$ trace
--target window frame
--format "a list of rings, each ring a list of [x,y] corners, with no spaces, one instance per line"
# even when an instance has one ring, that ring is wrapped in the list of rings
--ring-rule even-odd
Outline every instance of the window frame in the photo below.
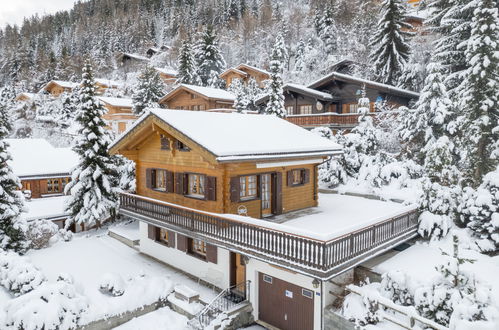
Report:
[[[292,115],[296,114],[294,112],[294,107],[293,105],[289,105],[285,107],[287,115]]]
[[[170,145],[170,139],[166,136],[162,134],[160,136],[160,150],[168,151],[171,150]]]
[[[240,201],[248,201],[257,199],[259,196],[259,191],[258,187],[259,179],[257,174],[251,174],[247,175],[239,176],[239,197]],[[252,182],[248,181],[253,177],[254,177],[254,182]],[[253,191],[254,189],[254,193],[250,193],[250,191]],[[254,187],[250,187],[253,185],[254,183]]]
[[[182,142],[178,140],[176,142],[176,148],[178,151],[185,152],[189,152],[191,149]]]
[[[290,185],[294,187],[304,185],[305,183],[305,169],[301,168],[299,169],[294,169],[290,170],[293,179]],[[300,179],[299,182],[295,181],[295,180],[297,177],[298,175]],[[296,174],[297,173],[299,174]]]
[[[162,192],[166,192],[167,188],[167,181],[166,183],[167,177],[167,170],[158,168],[153,168],[155,169],[151,169],[151,189],[157,191]],[[164,186],[162,187],[158,187],[158,174],[159,172],[163,173],[163,179],[162,181]]]
[[[311,104],[302,104],[304,105],[299,105],[299,114],[304,115],[312,114],[313,112],[313,105]],[[302,111],[306,108],[307,110],[307,112]],[[308,110],[309,108],[309,112]]]
[[[207,260],[207,245],[205,241],[193,238],[188,238],[188,253],[193,256],[194,256],[203,260]]]
[[[156,227],[156,242],[157,242],[164,245],[169,246],[169,233],[167,229],[160,227]],[[165,238],[166,236],[166,240]]]
[[[187,191],[185,195],[185,196],[198,199],[206,199],[206,183],[207,177],[205,174],[197,173],[186,173],[185,178],[186,176],[187,182]],[[193,193],[192,191],[193,185],[191,185],[191,178],[195,178],[195,185],[197,189],[197,191],[202,191],[202,193]]]

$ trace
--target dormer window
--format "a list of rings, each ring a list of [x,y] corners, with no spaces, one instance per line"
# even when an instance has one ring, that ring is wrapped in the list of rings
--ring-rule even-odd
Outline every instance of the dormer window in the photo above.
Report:
[[[180,141],[177,140],[176,143],[176,149],[180,151],[184,151],[185,152],[190,151],[190,148],[188,147]]]
[[[170,150],[170,142],[168,138],[166,136],[162,135],[161,134],[160,139],[161,150]]]

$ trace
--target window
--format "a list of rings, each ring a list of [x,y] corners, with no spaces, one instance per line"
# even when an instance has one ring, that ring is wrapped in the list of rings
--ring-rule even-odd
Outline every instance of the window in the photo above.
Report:
[[[290,186],[296,186],[303,185],[308,183],[310,179],[310,170],[306,169],[294,169],[287,172],[287,185]]]
[[[309,290],[303,289],[302,290],[302,295],[308,298],[313,299],[313,292]]]
[[[357,113],[358,111],[358,104],[349,104],[349,113]]]
[[[311,114],[312,112],[312,105],[301,105],[299,106],[300,112],[300,114]]]
[[[193,254],[206,258],[206,243],[203,241],[195,239],[190,239],[190,243],[189,252],[193,253]]]
[[[160,243],[164,243],[164,244],[168,245],[168,241],[169,237],[168,236],[168,232],[167,230],[163,228],[159,228],[159,235],[158,240]]]
[[[256,175],[252,175],[250,176],[244,176],[240,177],[240,199],[245,200],[252,199],[257,197],[257,177]]]
[[[295,185],[303,184],[303,171],[301,170],[293,170],[291,171],[292,175],[292,184]]]
[[[190,149],[184,144],[180,141],[177,140],[176,143],[176,148],[180,151],[190,151]]]
[[[61,190],[64,191],[66,185],[70,182],[70,178],[62,178],[61,181]]]
[[[157,169],[153,169],[151,173],[152,177],[152,188],[156,190],[165,191],[166,191],[166,170]]]
[[[59,192],[59,180],[57,179],[48,179],[47,182],[47,192],[55,192],[53,193]]]
[[[191,93],[190,95],[191,99],[195,99],[198,98],[198,95]]]
[[[273,278],[272,277],[267,275],[263,275],[263,281],[267,283],[272,284],[273,280]]]
[[[200,174],[188,174],[188,195],[196,197],[200,197],[204,198],[205,192],[205,176]]]
[[[166,136],[162,135],[160,137],[161,150],[170,150],[169,140]]]
[[[287,115],[291,115],[294,114],[294,107],[292,106],[286,106],[286,109]]]

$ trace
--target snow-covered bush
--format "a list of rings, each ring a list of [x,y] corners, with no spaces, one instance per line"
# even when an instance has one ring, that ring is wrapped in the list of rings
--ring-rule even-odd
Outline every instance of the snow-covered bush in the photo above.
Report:
[[[405,306],[409,306],[414,304],[414,298],[408,287],[408,279],[406,274],[400,271],[392,271],[387,273],[382,274],[381,289],[384,295],[385,296],[390,299],[397,304]]]
[[[99,288],[101,292],[114,296],[120,296],[124,294],[125,290],[125,282],[119,274],[109,273],[105,273],[100,281]]]
[[[318,127],[316,127],[311,130],[312,133],[317,134],[317,135],[328,139],[332,139],[333,137],[333,133],[330,128],[322,126]]]
[[[67,229],[61,228],[58,233],[59,237],[65,241],[66,242],[70,241],[72,239],[73,235],[73,233]]]
[[[28,225],[28,229],[26,233],[26,237],[31,243],[31,247],[35,249],[39,249],[47,247],[51,238],[57,234],[59,228],[56,224],[49,220],[37,220],[31,221]]]
[[[424,238],[430,240],[438,240],[446,236],[450,229],[452,221],[449,216],[445,215],[441,215],[432,213],[428,211],[423,211],[420,216],[418,220],[418,233]]]
[[[65,273],[60,273],[57,278],[57,281],[61,281],[65,282],[69,284],[73,284],[74,282],[73,276],[71,274]]]
[[[449,324],[450,317],[453,311],[450,292],[446,288],[437,286],[433,286],[429,287],[423,287],[416,289],[414,299],[416,309],[421,316],[425,317],[445,326]]]
[[[35,289],[47,280],[46,279],[42,272],[29,262],[26,257],[22,257],[12,252],[5,252],[0,254],[0,284],[3,286],[13,294],[17,296],[22,295]]]
[[[85,297],[78,293],[74,285],[61,281],[54,283],[44,283],[36,289],[7,303],[5,308],[6,314],[5,325],[16,329],[43,330],[61,330],[74,329],[78,327],[78,322],[82,314],[88,310],[88,304]]]
[[[365,326],[369,324],[376,324],[379,322],[378,307],[376,300],[366,297],[362,297],[352,293],[346,296],[343,304],[342,311],[343,316],[358,326]]]

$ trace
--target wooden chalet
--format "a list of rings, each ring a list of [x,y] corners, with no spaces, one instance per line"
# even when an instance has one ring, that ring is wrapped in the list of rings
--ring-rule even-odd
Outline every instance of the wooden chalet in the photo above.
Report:
[[[97,98],[103,103],[103,104],[107,111],[103,118],[108,124],[108,128],[114,132],[118,134],[123,132],[132,125],[134,121],[138,118],[133,112],[133,100],[129,98],[103,97],[101,96]]]
[[[226,109],[232,109],[235,98],[233,94],[225,90],[214,88],[184,84],[180,84],[161,99],[159,103],[162,107],[170,109],[200,111]]]
[[[146,56],[150,58],[151,57],[158,54],[165,52],[171,49],[171,47],[170,46],[162,45],[164,46],[156,47],[151,47],[146,50]]]
[[[49,94],[54,97],[58,97],[59,96],[63,93],[69,93],[75,88],[79,86],[79,84],[73,82],[56,80],[52,80],[47,83],[44,87],[42,87],[41,91]]]
[[[229,87],[234,79],[240,79],[244,84],[251,79],[254,79],[257,83],[259,87],[264,88],[264,81],[270,79],[270,74],[268,71],[252,66],[245,64],[241,64],[235,67],[230,68],[220,74],[220,78],[226,81],[226,87]]]
[[[158,67],[155,68],[158,73],[160,77],[167,86],[171,86],[175,84],[177,79],[177,71],[173,69],[169,68],[157,68]]]
[[[34,93],[22,92],[17,95],[15,99],[17,101],[23,102],[27,102],[33,100],[36,94]]]
[[[117,81],[101,78],[95,78],[94,81],[95,79],[96,94],[103,94],[109,89],[117,89],[122,88],[123,84]]]
[[[369,206],[353,203],[349,215],[343,215],[343,229],[332,236],[326,233],[332,228],[341,227],[340,213],[317,218],[331,222],[326,227],[304,216],[320,213],[317,171],[318,164],[342,152],[339,146],[275,116],[151,109],[110,146],[110,153],[123,155],[136,162],[137,194],[122,194],[120,214],[140,221],[140,251],[186,272],[223,290],[212,304],[222,311],[233,310],[252,305],[254,320],[278,328],[295,330],[324,329],[326,308],[336,299],[330,292],[335,291],[335,284],[329,280],[346,272],[353,277],[353,267],[368,255],[376,255],[397,244],[417,235],[417,215],[413,208],[398,205],[381,219],[377,213],[385,210],[384,202],[368,200]],[[375,219],[355,228],[355,213],[358,207],[368,209]],[[205,327],[213,318],[206,308],[195,316],[198,326]],[[346,209],[341,200],[334,208]],[[302,225],[292,227],[297,219]]]
[[[334,130],[354,128],[358,121],[358,102],[363,86],[365,86],[367,95],[371,102],[370,108],[372,115],[375,115],[375,105],[379,102],[396,107],[409,105],[411,101],[415,101],[420,97],[418,93],[388,85],[361,79],[345,74],[337,72],[333,72],[307,86],[289,83],[284,86],[285,106],[287,113],[287,119],[291,122],[306,128],[311,128],[319,126],[327,126]],[[256,102],[259,106],[264,107],[269,97],[264,95]]]
[[[119,67],[120,67],[126,72],[136,71],[140,68],[149,63],[149,58],[147,57],[135,54],[123,52],[119,52],[115,57],[115,59]]]

